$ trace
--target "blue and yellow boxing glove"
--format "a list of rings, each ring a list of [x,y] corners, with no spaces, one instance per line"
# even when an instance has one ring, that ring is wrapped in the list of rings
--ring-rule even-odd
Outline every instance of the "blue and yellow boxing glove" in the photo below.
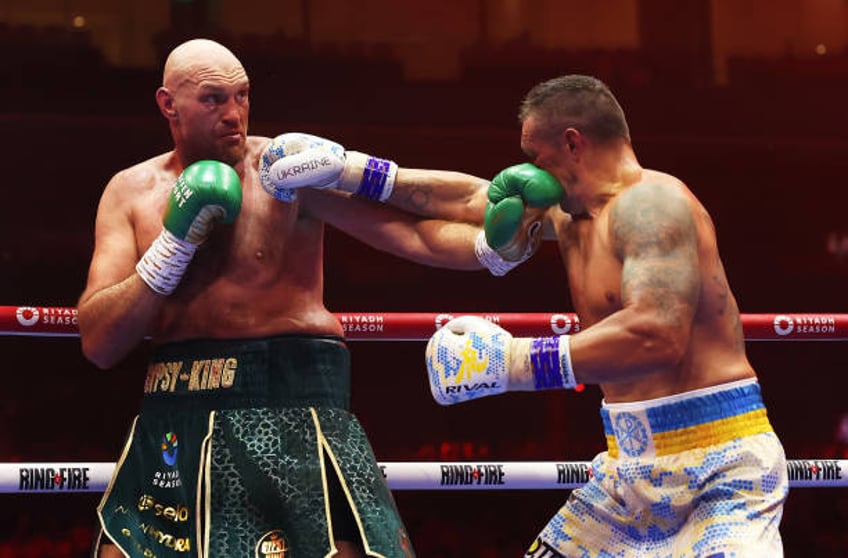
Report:
[[[572,367],[568,335],[530,338],[516,338],[499,326],[483,318],[474,316],[461,316],[448,321],[429,340],[425,354],[425,358],[432,395],[440,405],[450,405],[510,391],[527,391],[551,389],[573,389],[577,384]]]

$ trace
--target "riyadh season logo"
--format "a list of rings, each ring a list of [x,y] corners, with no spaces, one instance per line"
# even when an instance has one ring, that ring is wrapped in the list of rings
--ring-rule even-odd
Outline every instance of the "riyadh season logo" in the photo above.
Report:
[[[566,314],[552,314],[550,320],[550,325],[553,333],[560,335],[574,333],[578,332],[580,330],[579,321],[576,317],[574,319]]]
[[[455,317],[452,314],[440,313],[435,318],[435,324],[436,330],[440,329],[444,325]]]
[[[26,327],[30,327],[36,324],[39,320],[40,314],[37,308],[31,307],[18,307],[16,313],[16,318],[19,324]]]
[[[791,334],[798,335],[832,335],[837,333],[837,321],[835,316],[831,315],[778,315],[774,317],[773,326],[775,333],[780,336],[787,336]]]
[[[575,316],[561,313],[551,314],[549,324],[552,332],[559,335],[566,334],[571,334],[580,331],[580,326],[579,319]],[[435,320],[435,328],[437,331],[456,316],[448,313],[441,313],[436,315]],[[500,320],[499,315],[485,315],[484,318],[493,323],[499,324]]]
[[[792,318],[788,316],[784,315],[775,316],[773,324],[775,333],[782,336],[789,335],[794,329],[794,322]]]
[[[172,432],[169,432],[164,435],[161,446],[162,452],[162,457],[165,464],[171,467],[175,465],[177,458],[177,450],[178,443],[176,434]]]

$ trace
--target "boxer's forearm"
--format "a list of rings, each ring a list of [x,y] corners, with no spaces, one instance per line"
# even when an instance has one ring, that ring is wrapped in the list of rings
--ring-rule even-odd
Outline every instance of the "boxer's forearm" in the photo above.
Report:
[[[88,294],[84,294],[77,306],[80,335],[83,353],[89,360],[102,369],[110,368],[117,363],[145,338],[165,298],[151,290],[135,272],[119,284]]]
[[[487,200],[485,195],[490,181],[465,173],[449,171],[399,168],[393,191],[387,203],[409,212],[426,217],[476,224],[482,224]]]

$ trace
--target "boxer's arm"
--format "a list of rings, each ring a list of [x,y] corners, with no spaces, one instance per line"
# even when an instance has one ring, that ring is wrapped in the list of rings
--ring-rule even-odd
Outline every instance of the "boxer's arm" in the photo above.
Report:
[[[134,191],[129,189],[125,182],[129,179],[125,170],[113,178],[104,191],[99,204],[95,224],[95,246],[89,269],[86,287],[77,304],[80,335],[84,355],[100,368],[109,368],[119,361],[143,340],[160,308],[164,298],[152,291],[135,271],[138,256],[130,212],[130,199]]]
[[[489,183],[477,177],[459,172],[401,168],[393,161],[347,149],[334,141],[310,134],[291,132],[281,134],[269,141],[262,153],[259,164],[260,182],[265,190],[280,201],[293,202],[302,189],[322,189],[337,190],[375,201],[391,204],[399,208],[421,216],[473,223],[482,223],[486,202],[486,190]]]
[[[466,173],[437,170],[416,169],[401,167],[398,171],[393,191],[387,202],[403,210],[421,216],[482,225],[487,201],[487,192],[489,181]]]
[[[646,184],[631,188],[620,195],[612,207],[608,227],[613,250],[622,263],[621,292],[622,308],[571,337],[570,344],[573,367],[579,382],[594,384],[626,380],[676,366],[687,350],[692,326],[701,288],[697,246],[697,231],[690,203],[675,186]]]
[[[88,284],[78,304],[81,337],[84,354],[100,367],[110,367],[123,357],[143,338],[160,307],[162,300],[176,289],[197,249],[217,222],[229,223],[235,219],[241,208],[241,183],[235,169],[219,161],[205,160],[190,164],[178,177],[166,203],[162,230],[142,256],[138,259],[131,200],[146,194],[144,180],[134,181],[133,174],[141,172],[138,168],[120,173],[107,186],[101,199],[95,225],[95,250],[89,272]],[[138,280],[148,289],[149,293],[141,292]],[[127,270],[127,262],[134,262],[131,268]]]
[[[474,251],[475,240],[481,231],[479,226],[466,223],[424,218],[388,205],[378,204],[330,190],[308,190],[301,193],[301,211],[306,215],[318,219],[374,248],[411,261],[435,267],[463,270],[477,270],[483,268]]]

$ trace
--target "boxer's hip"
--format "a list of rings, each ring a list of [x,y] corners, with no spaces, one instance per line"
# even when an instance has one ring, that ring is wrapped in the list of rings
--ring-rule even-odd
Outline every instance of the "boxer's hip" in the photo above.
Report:
[[[332,532],[328,515],[328,477],[338,477],[341,487],[334,497],[348,503],[363,542],[389,556],[409,542],[363,428],[349,411],[349,352],[340,338],[280,336],[271,338],[236,340],[198,340],[158,346],[149,365],[141,411],[134,424],[109,487],[98,509],[104,532],[131,556],[183,556],[197,554],[212,557],[249,556],[258,545],[291,547],[295,556],[322,557],[330,553]]]
[[[238,408],[308,406],[348,408],[350,395],[350,356],[342,338],[325,336],[281,335],[269,337],[225,340],[215,339],[192,340],[162,345],[156,348],[147,369],[142,406],[142,412],[175,407],[203,410]]]
[[[739,381],[662,398],[628,403],[604,404],[601,412],[610,458],[649,458],[673,454],[724,443],[742,437],[773,431],[768,419],[758,383],[753,379]]]
[[[609,449],[592,460],[590,481],[572,493],[567,502],[545,528],[527,556],[571,556],[580,551],[596,554],[654,556],[699,556],[748,548],[752,555],[779,556],[781,543],[778,528],[788,489],[786,462],[782,444],[771,428],[756,380],[747,380],[647,401],[604,405],[601,410]]]

